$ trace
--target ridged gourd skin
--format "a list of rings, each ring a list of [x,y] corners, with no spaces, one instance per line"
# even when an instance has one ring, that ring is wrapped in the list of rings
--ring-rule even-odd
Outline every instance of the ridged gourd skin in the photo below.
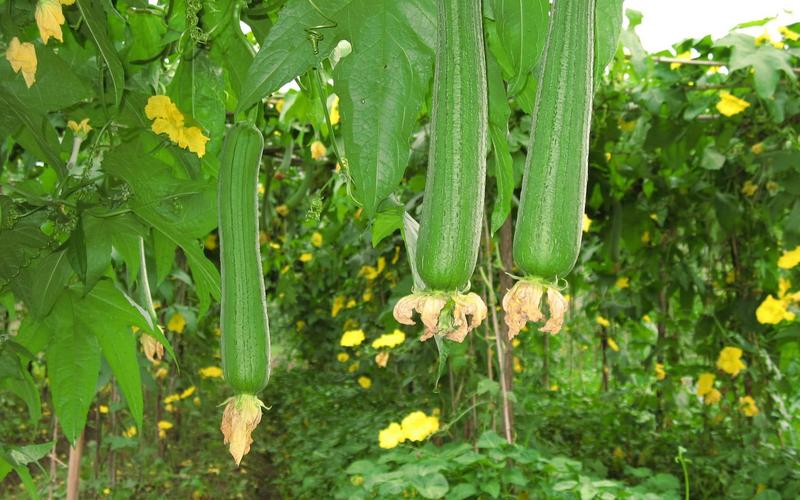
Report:
[[[481,2],[477,0],[438,0],[438,28],[432,101],[430,146],[426,184],[417,245],[416,260],[418,273],[430,290],[439,291],[459,290],[465,287],[473,273],[477,258],[483,213],[488,126],[486,67],[483,38]]]
[[[513,245],[513,258],[518,267],[528,276],[550,279],[561,278],[571,271],[577,260],[581,241],[588,166],[589,139],[593,91],[593,67],[595,0],[555,0],[545,49],[539,75],[539,83],[532,120],[531,136],[526,161]]]
[[[257,190],[259,169],[264,143],[262,133],[253,124],[239,123],[228,132],[220,159],[218,182],[218,200],[221,273],[221,352],[225,380],[237,393],[256,394],[266,386],[269,378],[270,338],[258,234],[258,197]]]

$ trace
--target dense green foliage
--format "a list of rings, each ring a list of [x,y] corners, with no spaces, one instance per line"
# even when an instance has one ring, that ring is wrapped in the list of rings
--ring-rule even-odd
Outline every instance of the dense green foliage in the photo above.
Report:
[[[414,288],[411,217],[420,218],[428,158],[436,20],[434,0],[364,0],[244,2],[88,2],[60,6],[66,21],[49,41],[37,30],[35,4],[0,0],[0,132],[0,415],[0,496],[65,495],[69,446],[82,436],[81,495],[134,498],[397,498],[684,498],[794,498],[800,495],[800,329],[796,320],[800,256],[800,102],[796,71],[800,63],[800,22],[783,28],[781,40],[747,34],[769,22],[755,21],[716,41],[710,37],[679,42],[670,53],[646,54],[634,32],[642,16],[632,10],[616,46],[621,1],[598,1],[594,99],[583,246],[568,283],[569,309],[563,330],[556,336],[542,335],[534,324],[507,343],[499,301],[515,269],[508,260],[536,96],[536,68],[545,44],[549,2],[483,0],[490,130],[486,216],[472,289],[489,304],[489,318],[462,343],[417,342],[421,328],[397,325],[391,309]],[[273,337],[272,380],[261,396],[268,407],[240,468],[233,464],[219,434],[220,403],[233,394],[222,378],[217,185],[223,139],[234,123],[252,116],[265,141],[259,178],[259,245]],[[156,340],[165,347],[164,360],[152,363]],[[32,77],[27,42],[37,58]]]

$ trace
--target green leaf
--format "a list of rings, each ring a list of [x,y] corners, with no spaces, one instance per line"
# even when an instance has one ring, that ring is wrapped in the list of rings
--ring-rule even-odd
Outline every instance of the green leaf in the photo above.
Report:
[[[726,160],[725,156],[714,148],[713,145],[709,145],[704,149],[703,156],[701,163],[702,167],[708,170],[718,170],[722,168]]]
[[[40,261],[33,275],[31,302],[29,305],[33,314],[37,317],[41,318],[47,315],[64,290],[72,273],[66,250],[62,250],[50,254]]]
[[[22,270],[30,265],[48,246],[51,238],[42,232],[37,224],[29,224],[19,223],[12,229],[0,230],[0,290],[4,289],[12,279],[16,278]]]
[[[113,319],[128,328],[135,325],[143,332],[152,336],[162,344],[173,359],[177,360],[171,345],[163,334],[161,330],[144,310],[129,297],[113,285],[110,280],[101,280],[83,300],[81,307],[89,308],[95,311],[104,311],[103,315]]]
[[[406,252],[410,268],[412,273],[414,285],[414,289],[421,292],[427,288],[417,270],[416,263],[416,246],[418,237],[419,223],[409,214],[405,211],[403,221],[402,234],[406,248]]]
[[[508,94],[514,96],[524,88],[529,76],[542,54],[547,36],[549,1],[545,0],[494,0],[494,13],[498,38],[509,58],[513,72],[508,78],[509,84]]]
[[[187,114],[203,128],[207,130],[210,140],[207,146],[207,155],[215,157],[221,147],[225,129],[224,83],[221,72],[218,66],[213,65],[209,58],[200,50],[194,56],[182,58],[168,89],[168,93],[180,109]]]
[[[216,199],[216,184],[214,180],[192,180],[178,178],[173,167],[152,156],[141,139],[120,145],[105,154],[102,167],[108,172],[126,181],[131,187],[134,194],[130,202],[135,213],[141,210],[155,213],[174,226],[179,227],[182,237],[195,238],[205,237],[217,224]]]
[[[91,89],[75,73],[68,62],[64,60],[60,54],[56,54],[51,47],[37,47],[36,55],[38,61],[35,84],[28,89],[21,75],[14,75],[12,68],[9,64],[0,64],[0,81],[5,88],[19,99],[27,108],[36,113],[44,114],[48,112],[64,109],[92,96]]]
[[[403,227],[403,217],[405,212],[402,206],[392,206],[387,210],[383,210],[378,212],[372,224],[372,245],[374,249],[384,239]]]
[[[330,19],[346,19],[344,13],[354,0],[330,0],[322,4],[325,16],[321,15],[308,0],[289,0],[280,12],[277,21],[262,44],[249,69],[241,89],[237,112],[244,111],[296,77],[306,72],[328,55],[342,38],[342,25],[329,28],[323,27],[331,24]],[[312,29],[323,36],[318,47],[318,53],[314,54],[307,29]]]
[[[13,136],[27,150],[41,160],[49,164],[57,170],[62,177],[65,173],[65,165],[57,154],[58,137],[55,130],[45,116],[37,114],[25,106],[17,97],[2,86],[0,86],[0,106],[4,111],[0,116],[0,129]]]
[[[64,294],[55,307],[49,319],[55,334],[47,351],[47,363],[54,410],[65,436],[73,446],[85,426],[88,410],[94,396],[100,369],[100,352],[96,337],[76,321],[75,312],[70,294]]]
[[[596,0],[595,13],[595,45],[594,74],[596,79],[602,74],[606,67],[613,58],[616,51],[622,24],[622,0]]]
[[[101,2],[89,0],[77,0],[77,5],[96,44],[101,58],[102,58],[109,70],[112,82],[115,104],[119,105],[121,101],[125,84],[124,69],[120,59],[107,32],[107,20]]]
[[[353,184],[353,194],[370,218],[374,217],[380,203],[395,190],[402,177],[409,158],[411,136],[417,125],[417,116],[427,94],[433,66],[433,52],[430,48],[435,42],[435,12],[432,2],[425,0],[408,0],[401,2],[393,0],[378,0],[370,2],[353,2],[348,12],[348,32],[353,52],[337,64],[334,74],[336,92],[339,96],[342,118],[341,129]]]
[[[790,52],[778,49],[767,43],[756,47],[755,39],[751,36],[736,33],[731,34],[716,42],[715,46],[722,47],[731,47],[731,55],[728,67],[731,72],[744,68],[752,68],[754,72],[754,79],[756,92],[763,99],[768,99],[772,97],[782,73],[794,83],[798,80],[792,68]]]
[[[53,444],[52,442],[46,442],[16,447],[12,447],[9,451],[9,455],[16,464],[17,465],[26,465],[33,462],[36,462],[46,456],[51,451]]]
[[[507,138],[508,134],[508,122],[511,111],[502,80],[499,67],[492,58],[487,58],[487,70],[489,105],[489,131],[493,149],[492,158],[497,186],[497,193],[491,216],[491,227],[492,233],[496,232],[505,221],[511,210],[511,206],[515,184],[513,172],[513,162],[510,152]]]
[[[419,475],[415,474],[408,477],[409,480],[414,487],[419,492],[422,497],[430,499],[441,498],[449,491],[449,485],[447,480],[439,471],[431,474]]]
[[[108,362],[115,376],[137,426],[142,428],[143,412],[143,400],[140,373],[137,357],[137,347],[136,338],[131,329],[131,325],[147,323],[145,319],[108,280],[104,280],[96,285],[86,298],[80,299],[74,296],[73,301],[78,321],[76,327],[84,328],[92,332],[96,337],[103,355]],[[101,322],[92,319],[103,317]]]
[[[162,40],[167,31],[167,26],[162,16],[148,10],[142,9],[134,9],[129,7],[126,13],[127,21],[132,34],[131,38],[132,42],[129,50],[127,54],[127,59],[131,61],[143,61],[152,59],[162,51],[163,45]]]

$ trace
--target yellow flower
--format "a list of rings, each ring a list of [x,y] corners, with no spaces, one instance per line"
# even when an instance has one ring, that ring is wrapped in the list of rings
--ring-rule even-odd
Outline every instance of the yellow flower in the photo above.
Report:
[[[123,431],[123,435],[128,438],[132,438],[136,436],[137,434],[137,428],[134,426],[130,426],[125,430]]]
[[[346,298],[342,296],[338,296],[334,298],[331,310],[331,317],[335,318],[344,307]]]
[[[167,95],[156,95],[149,97],[145,110],[147,118],[153,120],[151,130],[157,134],[167,134],[171,141],[184,149],[188,149],[202,158],[205,153],[205,145],[209,138],[203,135],[201,130],[197,127],[184,127],[184,116]]]
[[[616,459],[620,459],[620,460],[625,458],[625,454],[623,450],[619,447],[615,447],[612,454]]]
[[[519,357],[515,356],[513,358],[513,371],[516,373],[522,373],[524,370],[524,368]]]
[[[158,430],[169,430],[173,428],[173,424],[168,421],[162,420],[157,423]]]
[[[299,260],[304,263],[307,263],[313,260],[313,255],[308,252],[304,252],[299,258]]]
[[[743,111],[750,106],[750,103],[731,94],[727,91],[720,91],[720,100],[716,105],[716,109],[725,116],[733,116]]]
[[[550,391],[553,392],[559,391],[560,387],[559,388],[558,384],[551,384],[551,386],[549,388]]]
[[[220,469],[217,467],[208,467],[207,469],[207,473],[217,475],[221,474],[220,473]]]
[[[34,45],[28,42],[21,43],[17,37],[13,37],[10,42],[7,50],[5,56],[15,73],[21,72],[27,87],[30,88],[36,81],[35,76],[38,63]]]
[[[330,118],[331,125],[336,125],[340,122],[339,101],[339,97],[336,95],[334,95],[330,109],[329,119]]]
[[[180,394],[174,393],[176,394],[171,394],[166,397],[163,399],[163,403],[166,405],[176,402],[180,400]]]
[[[283,98],[281,98],[277,100],[274,105],[276,110],[280,113],[282,112],[283,107],[285,103],[285,99]]]
[[[205,248],[209,250],[215,250],[218,246],[218,237],[216,234],[212,233],[206,237],[204,244]]]
[[[666,372],[663,364],[661,363],[656,363],[655,368],[655,373],[657,380],[664,380],[666,377]]]
[[[783,26],[778,28],[778,30],[784,38],[793,41],[798,41],[800,38],[800,34],[792,30],[785,26]]]
[[[214,366],[211,366],[200,369],[198,373],[203,378],[221,378],[223,375],[223,370],[219,367]]]
[[[322,142],[318,141],[314,141],[310,147],[311,152],[311,156],[313,160],[319,160],[325,157],[327,153],[326,147]]]
[[[607,162],[611,160],[612,156],[613,155],[609,152],[605,152],[605,158]]]
[[[191,386],[186,389],[180,394],[180,399],[185,399],[191,396],[195,393],[196,389],[196,387],[195,386]]]
[[[206,143],[210,140],[209,137],[205,136],[199,128],[194,126],[192,127],[183,128],[183,132],[176,143],[183,149],[189,149],[189,151],[194,153],[200,158],[204,157],[206,150]]]
[[[98,406],[98,412],[102,414],[106,414],[110,411],[109,410],[108,406],[102,404]]]
[[[595,319],[596,323],[599,325],[603,327],[609,327],[610,323],[607,319],[600,315],[598,315]]]
[[[411,413],[402,420],[401,425],[403,433],[408,440],[417,442],[424,440],[439,429],[439,422],[438,417],[425,415],[422,411],[417,411]]]
[[[645,314],[642,318],[643,321],[646,322],[650,323],[652,322],[652,318],[648,315],[650,314]]]
[[[349,330],[345,332],[342,336],[340,341],[340,345],[346,347],[355,347],[359,345],[364,341],[365,337],[363,330],[359,329],[354,330]]]
[[[765,43],[771,43],[772,41],[771,37],[768,32],[768,31],[765,30],[762,34],[755,38],[754,43],[757,46],[763,45]]]
[[[165,410],[170,413],[174,412],[175,409],[173,405],[171,403],[165,405]]]
[[[355,300],[356,299],[350,299],[348,300],[345,306],[347,309],[351,309],[355,307],[356,307],[357,303]]]
[[[386,266],[386,261],[385,257],[379,257],[376,267],[366,265],[361,268],[358,275],[364,277],[370,281],[375,279],[382,273]]]
[[[752,153],[758,155],[762,153],[763,153],[764,149],[763,142],[759,142],[754,144],[750,147]]]
[[[337,360],[342,363],[343,363],[348,361],[350,357],[348,353],[345,352],[341,352],[337,354]]]
[[[364,376],[360,376],[358,379],[358,384],[364,389],[368,389],[371,387],[372,383],[371,379],[368,377]]]
[[[298,320],[296,323],[296,329],[298,332],[301,331],[305,328],[306,324],[307,323],[303,320]]]
[[[67,127],[71,129],[76,135],[79,135],[85,138],[92,129],[92,128],[89,124],[89,118],[85,118],[79,123],[73,120],[69,120],[67,123]]]
[[[696,393],[699,396],[704,396],[712,391],[714,388],[715,375],[711,373],[706,372],[701,374],[698,378]]]
[[[584,212],[582,222],[582,232],[588,232],[590,231],[590,227],[593,221]]]
[[[52,37],[63,43],[63,37],[61,27],[65,22],[61,4],[58,0],[38,0],[35,11],[35,18],[43,43],[46,45],[50,37]]]
[[[161,379],[165,378],[168,374],[168,369],[164,367],[160,367],[156,372],[155,374],[155,378],[160,379]]]
[[[384,351],[385,352],[379,352],[375,357],[375,362],[377,366],[381,368],[385,368],[387,366],[390,355],[389,353]]]
[[[618,345],[614,339],[610,337],[607,338],[607,343],[610,348],[614,351],[618,353],[620,349]]]
[[[642,235],[641,238],[641,243],[645,245],[648,245],[651,241],[651,236],[648,230],[645,230]]]
[[[691,51],[689,50],[675,56],[675,59],[686,60],[691,60],[692,58]],[[673,70],[680,68],[683,64],[678,62],[674,62],[670,64],[670,69]]]
[[[515,337],[512,341],[512,346],[515,347],[519,347],[521,344],[521,342],[518,337]]]
[[[315,247],[319,248],[322,246],[323,242],[323,238],[322,234],[316,231],[311,235],[311,244]]]
[[[758,185],[754,183],[750,180],[746,180],[741,189],[741,193],[748,197],[752,197],[758,189]]]
[[[284,204],[277,206],[275,210],[280,216],[284,217],[288,215],[289,211],[288,207]]]
[[[379,434],[379,448],[390,449],[395,447],[406,440],[406,438],[402,428],[398,423],[392,421],[387,428],[380,431]]]
[[[391,333],[387,333],[382,335],[372,342],[372,347],[376,349],[384,348],[392,348],[402,344],[406,338],[405,333],[398,329],[396,329]]]
[[[186,325],[186,321],[184,317],[180,312],[175,312],[170,318],[167,324],[167,329],[174,332],[178,333],[182,333],[184,330]]]
[[[742,351],[740,348],[734,347],[725,347],[720,353],[717,363],[717,367],[727,373],[735,377],[741,370],[746,368],[746,365],[741,361]]]
[[[721,392],[715,388],[713,388],[703,397],[705,405],[711,405],[719,403],[721,399]]]
[[[747,395],[739,398],[739,402],[740,410],[745,416],[749,417],[753,417],[759,414],[759,410],[754,400],[751,396]]]
[[[626,121],[620,117],[618,120],[618,125],[620,129],[621,130],[625,132],[630,132],[634,130],[636,125],[636,120]]]
[[[795,318],[795,314],[787,310],[788,302],[786,299],[776,299],[770,293],[759,306],[756,311],[756,316],[759,323],[764,324],[777,324],[784,320],[792,320]]]
[[[362,301],[365,302],[369,302],[373,299],[373,294],[372,290],[368,289],[362,294]]]
[[[784,254],[779,258],[778,263],[778,267],[785,269],[790,269],[800,264],[800,245],[792,250],[784,252]]]
[[[360,366],[360,362],[358,361],[353,362],[348,368],[348,373],[354,373],[358,370]]]
[[[630,286],[628,277],[620,277],[615,281],[615,286],[619,289],[625,289],[629,287]]]
[[[105,496],[107,496],[111,494],[111,489],[107,487],[103,489],[102,492]]]

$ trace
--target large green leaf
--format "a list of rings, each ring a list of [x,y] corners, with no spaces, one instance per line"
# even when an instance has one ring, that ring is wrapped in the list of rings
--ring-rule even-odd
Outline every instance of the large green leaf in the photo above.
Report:
[[[543,51],[547,35],[549,3],[547,0],[494,0],[495,27],[500,42],[503,46],[511,64],[512,73],[506,76],[509,82],[508,95],[516,95],[524,88],[530,74],[537,63]]]
[[[354,185],[353,194],[370,217],[374,216],[378,206],[397,186],[402,178],[409,156],[410,137],[416,127],[417,115],[427,93],[432,72],[433,53],[430,48],[435,42],[435,11],[430,0],[416,0],[400,2],[384,0],[379,2],[354,2],[348,12],[348,30],[352,46],[352,53],[338,63],[335,69],[336,92],[339,96],[342,116],[342,135]]]
[[[50,242],[50,238],[40,230],[39,225],[22,223],[9,230],[0,230],[0,290],[4,289],[9,283],[14,278],[46,249]]]
[[[201,179],[194,180],[177,178],[175,168],[152,156],[143,140],[135,140],[118,146],[105,154],[102,167],[109,173],[125,180],[131,187],[134,195],[131,199],[131,204],[136,212],[139,208],[154,212],[174,226],[179,227],[183,237],[190,238],[205,237],[217,224],[216,199],[216,181]]]
[[[209,158],[215,157],[221,146],[225,130],[224,81],[219,67],[214,65],[203,51],[198,50],[195,54],[182,58],[168,89],[168,93],[180,109],[187,114],[203,128],[207,130],[210,140],[206,148]]]
[[[137,425],[141,428],[143,416],[143,400],[140,373],[137,357],[137,347],[136,338],[131,329],[132,325],[150,325],[145,318],[107,279],[98,283],[84,299],[75,298],[73,302],[78,320],[76,327],[90,330],[96,337],[102,352],[112,370]],[[101,316],[103,321],[96,321]]]
[[[117,106],[121,101],[125,84],[124,69],[121,61],[108,34],[106,16],[101,2],[89,0],[77,0],[78,7],[97,47],[100,56],[108,68],[111,78],[114,95],[114,100]]]
[[[0,131],[13,136],[17,142],[33,155],[49,164],[58,171],[61,175],[65,175],[65,165],[58,155],[58,137],[53,127],[44,115],[36,113],[23,104],[17,96],[4,87],[0,85],[0,108],[4,109],[0,116]]]
[[[321,60],[326,57],[343,37],[343,29],[341,24],[330,28],[321,28],[330,24],[331,19],[338,21],[346,18],[347,11],[351,4],[364,2],[364,0],[330,0],[321,5],[327,19],[316,10],[313,3],[306,0],[289,0],[280,13],[277,21],[262,44],[249,69],[241,89],[237,111],[245,110],[296,77],[306,72]],[[318,45],[318,53],[313,52],[307,29],[323,35]]]
[[[72,273],[72,269],[68,259],[68,253],[65,249],[48,255],[37,264],[33,276],[31,302],[29,306],[34,315],[41,318],[47,315],[59,297],[63,292]]]
[[[63,294],[48,320],[55,333],[47,351],[48,371],[54,409],[65,436],[73,445],[85,426],[88,411],[95,392],[100,369],[100,351],[96,337],[93,335],[76,320],[71,294]],[[96,321],[98,318],[85,318]]]
[[[62,58],[61,54],[56,54],[51,47],[41,47],[36,49],[38,63],[35,84],[29,88],[25,84],[21,76],[15,76],[9,64],[0,64],[0,81],[5,88],[19,99],[27,108],[36,113],[45,113],[66,108],[92,96],[91,90],[73,71],[68,63]]]
[[[515,184],[513,172],[513,163],[508,144],[508,122],[511,111],[502,79],[500,69],[493,57],[487,57],[487,72],[489,103],[489,130],[493,149],[492,161],[496,183],[497,193],[491,216],[491,229],[493,233],[504,223],[510,212]]]
[[[623,0],[596,0],[595,13],[595,45],[594,68],[595,79],[602,74],[606,67],[613,58],[616,51],[622,24],[622,8]]]
[[[790,53],[784,50],[778,49],[767,43],[756,46],[754,37],[738,34],[731,34],[716,42],[715,46],[726,47],[731,47],[731,55],[728,67],[731,72],[744,68],[751,68],[754,72],[755,90],[762,99],[768,99],[772,97],[782,73],[792,81],[796,82],[797,78],[792,68]]]

